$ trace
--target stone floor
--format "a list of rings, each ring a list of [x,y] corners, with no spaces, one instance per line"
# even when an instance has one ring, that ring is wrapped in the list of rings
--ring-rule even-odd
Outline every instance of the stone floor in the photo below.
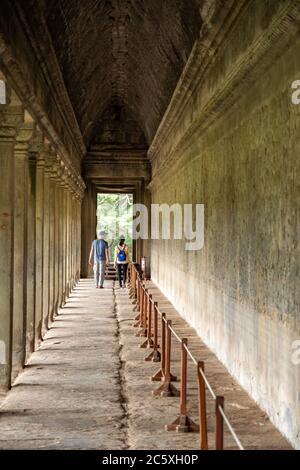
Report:
[[[139,348],[142,339],[136,336],[131,322],[134,314],[127,290],[115,288],[113,281],[106,281],[105,290],[96,290],[91,280],[82,280],[71,295],[66,305],[60,312],[40,347],[32,356],[23,372],[19,375],[12,388],[3,401],[0,411],[0,449],[199,449],[199,435],[194,433],[184,434],[164,431],[164,425],[170,423],[177,417],[179,409],[179,398],[154,398],[151,392],[159,385],[148,380],[160,365],[143,360],[149,351]],[[188,338],[190,348],[198,359],[206,360],[206,373],[216,393],[226,396],[226,412],[244,447],[248,449],[289,449],[288,443],[272,425],[266,416],[232,378],[223,366],[197,336],[192,328],[181,319],[173,307],[154,285],[149,281],[149,288],[159,305],[173,321],[174,327],[179,334]],[[194,366],[189,362],[189,402],[190,416],[197,421],[197,386]],[[209,444],[213,448],[214,430],[213,402],[208,398],[208,411]],[[180,345],[174,339],[172,350],[172,372],[179,375]],[[227,431],[225,437],[225,448],[235,448],[234,442]]]

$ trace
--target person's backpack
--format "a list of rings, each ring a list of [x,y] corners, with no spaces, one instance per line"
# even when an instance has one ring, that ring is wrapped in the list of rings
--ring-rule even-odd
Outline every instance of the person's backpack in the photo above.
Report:
[[[117,254],[117,258],[119,262],[122,262],[126,261],[125,244],[123,249],[121,249],[118,245],[118,250],[119,250]]]

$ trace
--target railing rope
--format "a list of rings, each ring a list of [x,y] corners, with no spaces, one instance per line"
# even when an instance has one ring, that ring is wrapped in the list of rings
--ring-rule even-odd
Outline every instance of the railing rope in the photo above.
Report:
[[[173,423],[165,426],[166,431],[189,432],[199,432],[199,427],[187,414],[187,353],[186,348],[188,340],[184,338],[180,340],[181,342],[181,379],[180,402],[180,410],[179,415]],[[173,330],[170,328],[171,332]]]
[[[140,280],[138,275],[137,274],[136,283],[136,290],[137,296],[136,307],[135,311],[138,312],[135,318],[134,317],[134,322],[135,322],[133,326],[136,327],[138,327],[140,322],[140,315],[141,297],[141,285]]]
[[[145,329],[147,338],[140,346],[140,348],[146,348],[148,349],[153,347],[153,341],[151,337],[152,335],[151,329],[152,317],[152,296],[153,295],[149,294],[145,297],[147,297],[146,301],[147,303],[147,315],[145,315],[144,320],[144,325],[147,325],[146,330]]]
[[[145,361],[160,362],[161,358],[161,355],[158,349],[159,348],[158,341],[158,311],[157,302],[153,302],[153,316],[154,314],[153,327],[154,332],[153,335],[153,350],[145,359]],[[151,336],[151,322],[150,320],[150,325],[148,331],[148,335]],[[152,295],[151,297],[151,304],[152,302]]]
[[[151,381],[159,381],[164,378],[165,370],[165,353],[166,329],[165,317],[166,315],[167,314],[163,313],[161,315],[161,366],[159,370],[151,377]]]
[[[142,336],[143,330],[144,332],[143,323],[144,319],[145,299],[145,288],[143,284],[141,282],[140,285],[140,308],[138,322],[137,320],[136,326],[138,326],[141,328],[137,331],[136,336]]]
[[[220,413],[220,408],[223,409],[224,407],[224,397],[220,396],[216,397],[215,405],[216,423],[216,427],[215,436],[216,440],[215,447],[216,445],[216,450],[223,450],[224,446],[224,425],[223,416],[221,412]]]
[[[208,450],[207,422],[206,403],[206,396],[205,383],[201,371],[204,373],[204,361],[198,361],[197,366],[198,391],[199,396],[198,399],[199,426],[200,436],[200,450]]]
[[[137,334],[139,336],[146,337],[147,335],[147,290],[145,286],[144,285],[143,289],[142,310],[140,319],[140,323],[141,327]]]
[[[134,297],[138,314],[134,326],[141,326],[137,336],[147,336],[147,340],[140,347],[150,347],[154,349],[144,360],[156,362],[161,361],[161,367],[151,378],[152,381],[163,381],[159,388],[151,393],[154,395],[167,396],[180,396],[180,410],[179,415],[175,421],[171,424],[166,426],[166,430],[170,431],[175,430],[179,432],[200,431],[200,447],[203,451],[208,449],[207,413],[206,392],[207,387],[215,403],[215,446],[216,450],[222,450],[224,447],[224,423],[225,423],[240,450],[244,449],[224,411],[224,397],[220,396],[216,396],[205,374],[203,361],[197,361],[189,350],[186,338],[182,339],[178,336],[172,325],[172,321],[166,319],[166,314],[159,311],[158,303],[153,301],[152,295],[148,293],[147,289],[143,284],[135,265],[133,265],[132,280],[134,286]],[[188,356],[197,367],[199,426],[190,419],[187,414],[187,360]],[[176,377],[171,374],[171,347],[172,343],[171,338],[172,334],[181,343],[181,376],[180,393],[171,382],[176,380]],[[161,353],[159,352],[158,337],[158,315],[161,316],[160,340],[161,342]],[[152,317],[153,319],[153,341],[152,338]]]
[[[133,304],[136,304],[137,294],[136,290],[137,278],[137,274],[133,264],[131,264],[131,276],[130,280],[131,286],[131,297],[133,300]]]
[[[223,420],[231,434],[235,442],[239,449],[240,450],[245,450],[235,432],[224,411],[222,408],[219,408],[219,410],[222,416],[223,416]]]
[[[157,390],[153,391],[153,395],[159,395],[162,397],[176,397],[180,395],[180,392],[176,388],[171,382],[177,380],[177,378],[171,374],[171,332],[170,328],[169,328],[172,324],[171,320],[166,320],[165,332],[166,336],[165,357],[165,370],[163,380],[163,382]]]

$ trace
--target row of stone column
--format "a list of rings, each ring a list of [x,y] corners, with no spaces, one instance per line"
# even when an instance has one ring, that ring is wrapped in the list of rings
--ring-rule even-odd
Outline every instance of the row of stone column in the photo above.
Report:
[[[83,182],[72,169],[67,168],[63,160],[35,125],[33,121],[17,100],[11,99],[9,104],[0,105],[0,285],[0,390],[7,391],[30,355],[39,344],[57,313],[59,308],[63,305],[80,276],[81,242],[81,205],[84,188]]]

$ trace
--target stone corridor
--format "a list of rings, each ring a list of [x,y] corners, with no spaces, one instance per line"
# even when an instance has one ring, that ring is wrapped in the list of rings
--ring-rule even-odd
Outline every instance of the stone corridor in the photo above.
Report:
[[[120,290],[108,279],[104,291],[94,289],[91,280],[95,262],[113,263],[116,244],[125,237],[134,269],[172,321],[181,337],[187,337],[195,358],[205,361],[205,370],[220,404],[225,396],[225,410],[242,444],[248,449],[300,449],[300,294],[299,283],[300,158],[300,0],[0,0],[0,394],[0,449],[199,449],[199,435],[166,433],[163,426],[172,423],[179,414],[179,400],[151,396],[157,385],[149,379],[158,366],[144,361],[145,353],[131,323],[136,315],[127,290]],[[215,434],[214,403],[208,399],[208,439],[210,448],[222,449],[222,418]],[[190,416],[197,421],[197,382],[192,363],[188,365]],[[109,249],[92,260],[91,243],[103,235]],[[172,341],[172,370],[179,375],[180,346]],[[131,213],[125,214],[125,203],[111,202],[114,195],[126,197]],[[225,450],[235,446],[225,428]],[[101,215],[100,195],[104,195],[105,217]]]
[[[142,339],[135,336],[132,321],[134,315],[132,302],[129,297],[127,289],[118,289],[113,281],[106,281],[105,290],[95,290],[92,280],[80,281],[52,324],[39,348],[33,353],[24,370],[18,377],[3,402],[0,411],[0,449],[175,449],[199,449],[199,433],[184,433],[165,432],[164,425],[172,422],[178,414],[179,398],[160,398],[152,396],[151,391],[158,387],[160,383],[149,381],[150,377],[160,365],[143,361],[147,351],[138,347]],[[191,350],[205,360],[207,367],[207,374],[214,388],[223,393],[228,401],[226,411],[246,449],[288,449],[289,445],[272,425],[266,416],[234,381],[213,354],[205,346],[153,283],[147,282],[149,290],[158,301],[159,305],[173,321],[174,328],[182,335],[188,337]],[[196,382],[191,371],[189,377],[189,407],[191,416],[197,421],[197,391]],[[209,444],[213,447],[214,431],[214,417],[212,401],[208,398],[208,416]],[[179,346],[174,342],[173,349],[172,372],[179,374]],[[236,448],[230,435],[226,430],[225,439],[227,449]]]

